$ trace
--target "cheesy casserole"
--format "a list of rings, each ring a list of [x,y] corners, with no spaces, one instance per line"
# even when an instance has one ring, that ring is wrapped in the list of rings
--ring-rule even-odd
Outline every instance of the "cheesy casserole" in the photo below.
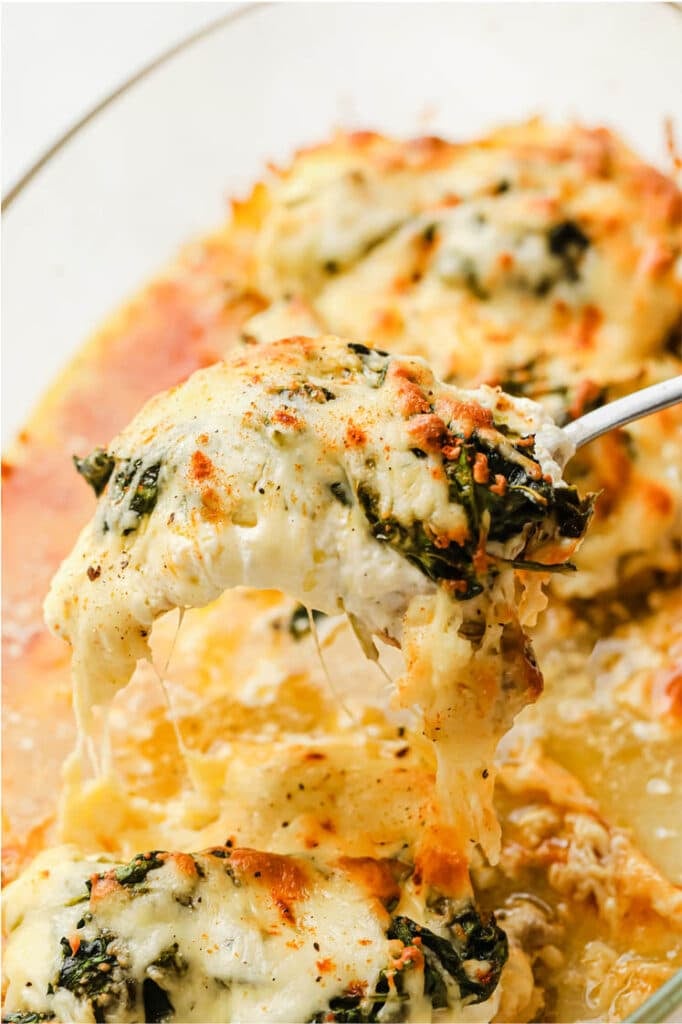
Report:
[[[402,617],[415,592],[421,604],[443,590],[422,567],[401,499],[430,523],[430,567],[472,526],[461,507],[438,504],[445,482],[428,471],[458,464],[423,419],[407,437],[400,381],[489,410],[468,436],[456,414],[447,419],[476,487],[509,492],[511,443],[631,390],[679,372],[682,307],[682,196],[672,181],[641,162],[609,131],[531,121],[467,144],[341,133],[260,182],[217,235],[193,244],[86,347],[43,401],[5,461],[5,819],[6,915],[6,1012],[9,1020],[556,1021],[623,1019],[682,963],[680,735],[682,689],[679,581],[682,415],[673,408],[596,441],[568,464],[565,485],[535,444],[550,505],[563,493],[598,494],[590,530],[571,571],[551,574],[546,611],[537,570],[565,561],[585,527],[589,508],[576,497],[580,523],[567,543],[555,513],[519,541],[518,531],[472,545],[439,618]],[[516,621],[529,628],[546,693],[523,709],[496,751],[477,751],[444,802],[439,746],[416,705],[441,653],[480,642],[482,626],[462,609],[498,607],[504,595],[507,657],[527,674],[507,682],[514,713],[537,692],[539,679]],[[227,519],[238,537],[226,562],[208,560],[192,584],[192,545],[173,545],[195,513],[206,552],[217,537],[229,547],[221,498],[236,476],[212,431],[227,422],[242,431],[251,386],[261,424],[241,451],[254,452],[255,492],[236,489]],[[263,514],[283,517],[274,491],[299,450],[297,419],[313,425],[306,457],[325,471],[301,476],[287,497],[322,510],[314,529],[304,514],[300,533],[279,529],[242,563],[244,535]],[[75,453],[81,473],[102,495],[75,557],[61,572],[47,608],[86,657],[77,706],[98,771],[74,747],[68,647],[46,633],[40,610],[50,579],[93,511],[92,496],[69,463]],[[332,409],[338,403],[363,442],[339,446]],[[393,432],[386,462],[370,412],[377,401]],[[459,750],[481,739],[469,716],[453,719]],[[109,446],[145,400],[201,370],[168,398],[157,399]],[[321,437],[344,457],[315,462]],[[324,557],[309,566],[310,536],[321,537]],[[370,640],[372,631],[403,642],[404,651]],[[356,546],[333,548],[360,521]],[[501,570],[494,583],[480,581],[491,560]],[[218,416],[207,399],[231,396]],[[119,564],[144,546],[144,561]],[[174,485],[194,472],[193,491]],[[90,607],[65,607],[85,593]]]

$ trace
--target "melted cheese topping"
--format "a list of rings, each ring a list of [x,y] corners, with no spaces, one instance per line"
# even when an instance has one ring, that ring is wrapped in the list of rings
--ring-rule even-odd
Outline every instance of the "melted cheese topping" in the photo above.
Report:
[[[270,205],[257,241],[260,286],[271,301],[293,294],[310,300],[329,330],[357,337],[358,330],[397,350],[426,353],[438,370],[469,379],[540,357],[571,373],[609,373],[614,356],[623,366],[652,352],[678,317],[682,283],[678,263],[682,202],[674,184],[645,166],[607,131],[553,127],[536,120],[463,146],[432,138],[401,142],[365,134],[338,137],[333,143],[303,152],[271,187]],[[452,338],[453,318],[459,336]]]
[[[138,856],[128,865],[117,865],[107,858],[86,858],[66,846],[39,856],[31,870],[7,890],[5,909],[8,937],[4,964],[10,980],[5,1010],[53,1014],[61,1021],[137,1020],[222,1021],[323,1021],[335,999],[349,999],[365,1017],[383,1007],[379,1019],[431,1020],[431,1001],[425,994],[425,960],[420,941],[401,941],[393,932],[385,904],[399,899],[398,879],[405,868],[396,862],[343,858],[334,863],[221,847],[196,855],[156,852]],[[454,976],[447,981],[449,1008],[440,1020],[468,1022],[488,1021],[496,1011],[499,995],[481,999],[460,991]],[[462,964],[463,977],[483,978],[491,965],[469,959]],[[421,917],[447,941],[448,925],[422,908]],[[416,905],[404,896],[403,904],[413,913]]]
[[[539,463],[548,442],[534,444],[540,428],[551,439],[551,423],[539,407],[488,388],[475,393],[440,385],[422,361],[394,358],[361,345],[333,339],[284,341],[198,373],[182,386],[152,401],[113,446],[116,461],[96,515],[56,578],[46,604],[47,621],[73,644],[77,713],[87,728],[92,704],[106,702],[130,679],[137,660],[149,653],[148,635],[155,618],[174,607],[203,606],[234,586],[275,587],[328,614],[344,611],[361,630],[404,643],[408,672],[398,691],[402,703],[423,708],[425,734],[437,745],[443,817],[455,825],[460,849],[473,839],[495,856],[496,828],[491,802],[493,748],[517,711],[540,690],[540,679],[518,624],[511,564],[563,563],[580,538],[590,514],[569,489],[552,485],[560,470],[554,461]],[[573,502],[568,520],[561,519],[564,494]]]

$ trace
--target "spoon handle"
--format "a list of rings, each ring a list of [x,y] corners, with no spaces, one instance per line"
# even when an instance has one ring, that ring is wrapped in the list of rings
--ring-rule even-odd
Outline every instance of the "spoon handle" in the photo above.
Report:
[[[597,437],[615,428],[644,417],[676,404],[682,401],[682,374],[675,377],[640,390],[603,406],[575,420],[563,428],[564,432],[577,449],[588,443]]]

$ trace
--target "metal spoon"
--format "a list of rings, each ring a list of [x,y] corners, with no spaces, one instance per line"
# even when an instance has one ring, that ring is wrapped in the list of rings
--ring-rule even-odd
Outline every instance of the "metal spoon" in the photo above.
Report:
[[[577,449],[605,433],[615,428],[644,417],[676,404],[682,402],[682,375],[675,377],[640,390],[605,405],[575,420],[563,428],[563,433]]]

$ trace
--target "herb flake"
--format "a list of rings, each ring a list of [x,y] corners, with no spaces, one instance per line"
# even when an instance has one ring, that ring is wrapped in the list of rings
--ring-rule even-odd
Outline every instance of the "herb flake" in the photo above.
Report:
[[[99,497],[109,481],[115,465],[115,458],[101,448],[97,448],[86,457],[73,456],[73,460],[76,470],[92,488],[96,496]]]

